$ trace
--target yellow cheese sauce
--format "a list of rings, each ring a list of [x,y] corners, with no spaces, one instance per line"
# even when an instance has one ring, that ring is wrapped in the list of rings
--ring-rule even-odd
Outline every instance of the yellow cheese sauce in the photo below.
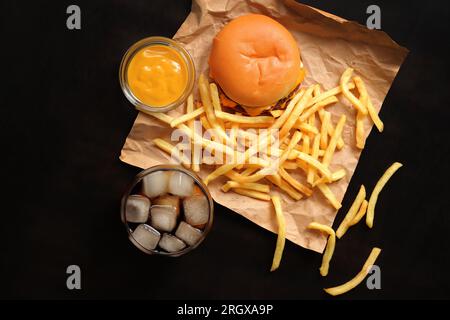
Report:
[[[156,107],[164,107],[176,101],[181,97],[187,86],[188,82],[187,66],[181,55],[175,50],[168,46],[162,45],[152,45],[142,49],[135,54],[129,64],[127,70],[128,85],[135,97],[143,103],[149,106]]]

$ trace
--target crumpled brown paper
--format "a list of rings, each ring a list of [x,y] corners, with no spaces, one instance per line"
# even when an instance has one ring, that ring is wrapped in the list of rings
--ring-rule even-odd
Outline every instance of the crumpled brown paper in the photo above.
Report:
[[[250,13],[260,13],[274,18],[290,30],[298,42],[307,74],[305,85],[320,83],[325,90],[336,86],[343,71],[350,66],[364,79],[375,108],[379,111],[383,101],[408,51],[398,45],[384,32],[370,30],[356,23],[290,0],[279,1],[275,0],[193,0],[192,11],[174,37],[190,52],[197,68],[197,75],[203,72],[208,75],[208,59],[213,37],[228,22],[236,17]],[[286,234],[288,239],[301,246],[322,253],[326,243],[325,236],[306,230],[306,226],[311,222],[315,221],[329,226],[333,224],[337,211],[327,202],[320,192],[315,192],[313,196],[296,202],[281,192],[287,227]],[[144,113],[139,113],[123,147],[120,159],[125,162],[143,168],[169,162],[171,158],[152,145],[152,139],[159,137],[170,141],[171,129]],[[356,149],[354,131],[355,113],[348,103],[341,99],[340,103],[328,108],[335,124],[342,113],[348,117],[342,136],[346,144],[343,150],[336,152],[331,167],[332,171],[344,168],[347,172],[346,177],[330,186],[339,201],[343,198],[360,156],[360,151]],[[276,233],[276,221],[271,203],[241,196],[232,192],[225,193],[219,190],[225,179],[217,179],[208,186],[215,201],[247,218],[266,229]],[[212,167],[203,166],[200,176],[204,177],[211,171]],[[367,136],[372,128],[372,123],[368,121],[365,126]],[[176,115],[184,111],[184,105],[169,114]]]

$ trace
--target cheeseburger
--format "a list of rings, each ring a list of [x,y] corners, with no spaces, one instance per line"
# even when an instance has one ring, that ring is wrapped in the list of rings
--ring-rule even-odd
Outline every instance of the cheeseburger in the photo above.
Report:
[[[285,99],[299,86],[305,75],[297,43],[291,33],[282,25],[276,21],[266,16],[257,14],[250,14],[235,19],[228,23],[214,38],[211,53],[209,58],[210,76],[220,87],[226,96],[225,100],[230,100],[234,102],[224,104],[230,106],[240,105],[251,115],[256,115],[265,110],[272,108]]]

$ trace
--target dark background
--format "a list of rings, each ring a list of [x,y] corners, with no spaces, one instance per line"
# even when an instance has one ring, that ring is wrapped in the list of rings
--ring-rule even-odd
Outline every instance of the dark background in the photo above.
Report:
[[[321,288],[343,283],[355,275],[374,245],[384,248],[377,263],[381,268],[382,290],[370,290],[363,285],[337,299],[449,298],[450,282],[449,234],[450,226],[448,175],[449,85],[449,4],[443,1],[307,1],[303,2],[365,25],[367,5],[378,4],[382,11],[382,28],[396,41],[411,51],[389,93],[381,113],[386,129],[382,135],[372,131],[344,201],[342,212],[347,210],[362,183],[370,190],[383,171],[395,160],[405,164],[389,183],[378,204],[374,229],[369,232],[363,223],[353,227],[337,245],[328,278],[319,276],[320,255],[287,242],[280,270],[269,273],[276,237],[229,210],[217,205],[213,230],[201,247],[184,257],[173,259],[146,256],[129,243],[119,217],[120,198],[127,185],[139,170],[118,161],[120,150],[137,114],[122,94],[118,80],[118,67],[123,53],[135,41],[151,35],[173,36],[190,11],[190,1],[123,0],[119,1],[2,1],[0,6],[2,51],[1,128],[2,145],[1,160],[2,204],[0,230],[0,298],[99,298],[298,299],[331,299]],[[66,28],[66,7],[74,2],[82,9],[82,30],[72,32]],[[72,264],[80,265],[82,272],[82,290],[69,291],[66,287],[66,267]],[[337,216],[335,227],[343,217],[342,213]]]

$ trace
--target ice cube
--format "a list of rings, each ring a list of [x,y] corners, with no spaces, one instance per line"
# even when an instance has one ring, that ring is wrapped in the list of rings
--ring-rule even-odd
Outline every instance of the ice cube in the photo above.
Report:
[[[204,194],[199,195],[195,195],[190,197],[185,198],[183,201],[184,214],[186,222],[195,227],[199,228],[203,228],[208,221],[209,217],[209,205],[208,200]]]
[[[189,245],[193,245],[197,243],[201,237],[202,235],[202,231],[193,227],[187,223],[183,221],[181,221],[175,233],[175,235]]]
[[[156,248],[161,236],[159,232],[150,226],[146,224],[139,224],[130,236],[130,240],[136,244],[136,243],[148,250],[152,250]]]
[[[158,205],[164,206],[168,206],[173,207],[177,214],[178,215],[180,211],[180,198],[176,196],[168,195],[164,195],[157,198],[153,201],[153,204]]]
[[[160,248],[161,248],[168,252],[176,252],[180,251],[187,246],[186,245],[183,241],[182,241],[176,237],[170,234],[166,233],[164,233],[159,243]]]
[[[150,205],[150,201],[147,197],[140,195],[131,195],[127,198],[126,209],[126,221],[134,223],[144,223],[148,220]]]
[[[175,227],[177,222],[177,214],[174,208],[170,207],[160,206],[153,206],[150,211],[150,215],[151,225],[155,228],[159,230],[168,232],[172,231]]]
[[[169,192],[174,195],[176,195],[182,197],[191,196],[193,192],[194,181],[193,180],[190,176],[182,172],[177,172],[177,171],[172,173],[169,182]]]
[[[156,171],[145,176],[142,180],[142,190],[145,195],[150,198],[153,198],[167,193],[168,187],[169,177],[169,173],[166,171]]]

